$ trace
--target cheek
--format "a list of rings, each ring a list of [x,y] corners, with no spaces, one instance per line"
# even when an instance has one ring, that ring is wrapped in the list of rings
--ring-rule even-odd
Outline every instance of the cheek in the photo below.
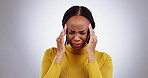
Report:
[[[87,38],[87,35],[83,35],[82,37],[81,35],[81,38],[84,42]]]
[[[73,37],[72,35],[67,35],[68,42],[69,41],[71,41]]]

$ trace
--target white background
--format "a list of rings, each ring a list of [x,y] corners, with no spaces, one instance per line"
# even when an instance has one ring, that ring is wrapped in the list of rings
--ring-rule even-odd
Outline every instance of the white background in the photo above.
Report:
[[[55,40],[61,31],[62,27],[62,18],[65,11],[69,8],[74,5],[84,5],[90,9],[93,15],[96,25],[95,31],[98,37],[99,42],[98,43],[96,49],[100,51],[104,51],[112,57],[113,61],[113,78],[148,78],[148,34],[147,36],[148,30],[148,0],[58,0],[52,0],[54,1],[48,0],[0,0],[0,78],[39,78],[40,74],[40,69],[42,57],[45,50],[51,47],[56,46],[56,40]]]

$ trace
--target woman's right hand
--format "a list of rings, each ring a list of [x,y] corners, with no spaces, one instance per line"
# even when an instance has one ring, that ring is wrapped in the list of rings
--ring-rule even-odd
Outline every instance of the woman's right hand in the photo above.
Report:
[[[66,35],[67,26],[65,25],[58,38],[56,39],[57,43],[57,55],[60,55],[65,53],[65,49],[64,40],[65,33]]]

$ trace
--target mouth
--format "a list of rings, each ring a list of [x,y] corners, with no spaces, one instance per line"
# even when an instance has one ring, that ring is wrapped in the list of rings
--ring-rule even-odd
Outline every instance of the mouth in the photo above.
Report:
[[[74,44],[73,42],[72,46],[73,44],[73,48],[80,49],[81,48],[81,44]]]

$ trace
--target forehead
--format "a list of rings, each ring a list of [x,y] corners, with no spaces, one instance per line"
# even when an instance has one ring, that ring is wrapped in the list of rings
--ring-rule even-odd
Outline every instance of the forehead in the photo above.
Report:
[[[75,29],[80,30],[88,28],[89,24],[89,22],[85,17],[81,16],[74,16],[72,17],[68,20],[66,24],[69,29]]]

